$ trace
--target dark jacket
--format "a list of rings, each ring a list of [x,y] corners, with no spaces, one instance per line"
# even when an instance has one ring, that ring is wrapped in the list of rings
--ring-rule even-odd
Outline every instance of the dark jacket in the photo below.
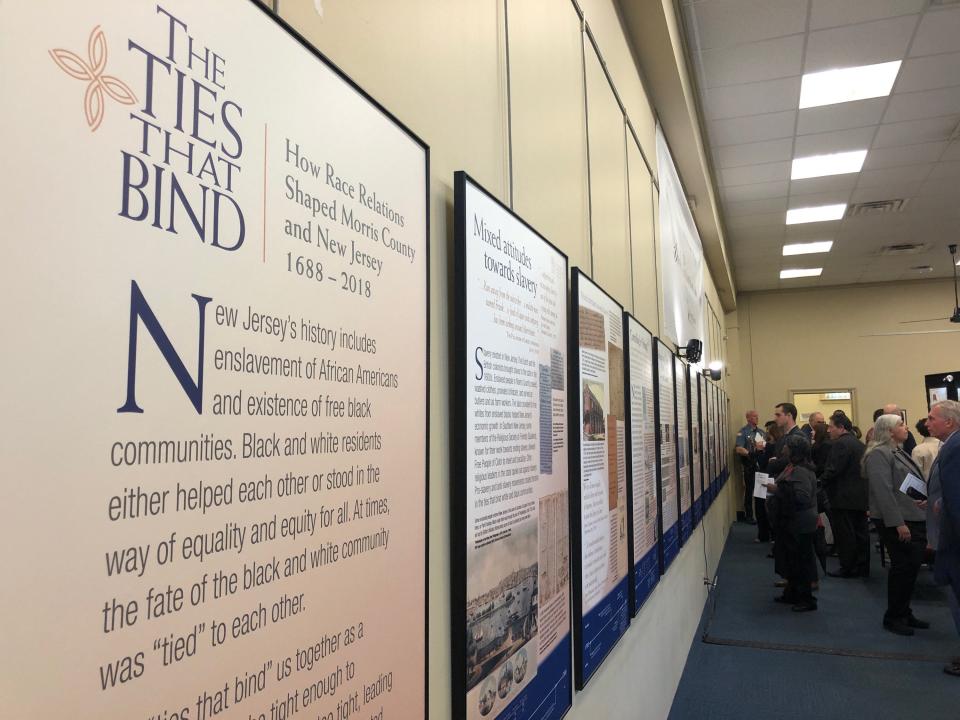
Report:
[[[814,445],[812,449],[812,459],[818,476],[822,475],[825,469],[829,455],[833,442],[828,439]]]
[[[769,494],[766,505],[769,519],[779,532],[786,532],[794,534],[811,533],[816,531],[818,518],[816,496],[816,476],[811,467],[799,465],[786,468],[776,479],[776,490]]]
[[[866,447],[852,433],[847,432],[832,442],[825,468],[819,478],[819,482],[827,494],[832,509],[867,511],[869,497],[867,480],[861,474],[861,461]]]
[[[795,426],[791,430],[778,440],[775,446],[772,459],[768,460],[765,472],[774,478],[780,475],[786,468],[789,463],[789,460],[785,452],[785,448],[787,437],[794,435],[803,435],[802,431],[799,426]]]
[[[935,462],[943,495],[941,502],[940,523],[940,534],[935,566],[935,575],[939,583],[952,585],[954,593],[960,598],[960,431],[953,433],[942,446]]]

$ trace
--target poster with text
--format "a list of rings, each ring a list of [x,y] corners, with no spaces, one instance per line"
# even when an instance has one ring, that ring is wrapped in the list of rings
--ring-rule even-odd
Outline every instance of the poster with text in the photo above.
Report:
[[[678,553],[680,545],[676,417],[674,374],[674,356],[671,350],[657,338],[656,343],[655,365],[657,394],[656,399],[658,466],[658,478],[661,496],[662,536],[662,566],[664,573]]]
[[[476,720],[487,718],[558,720],[572,703],[567,402],[567,257],[463,172],[455,174],[455,267],[458,298],[456,371],[458,376],[452,461],[452,509],[451,598],[454,614],[452,668],[454,716]]]
[[[681,545],[691,536],[693,524],[690,433],[688,395],[688,376],[687,365],[678,357],[674,355],[674,366],[676,402],[677,412],[677,436],[678,494],[680,505],[680,541]]]
[[[722,437],[721,450],[721,464],[724,483],[729,479],[729,470],[728,459],[730,452],[730,448],[728,430],[728,423],[727,414],[728,410],[727,395],[725,391],[721,390],[720,417],[721,417],[720,424]]]
[[[5,623],[0,683],[4,717],[192,720],[308,718],[417,718],[426,714],[426,555],[428,359],[428,147],[254,1],[68,2],[0,3],[2,87],[8,110],[0,120],[8,170],[3,179],[3,223],[8,249],[1,271],[8,343],[1,362],[5,390],[3,566],[0,608]]]
[[[711,404],[711,420],[713,432],[712,455],[713,453],[713,466],[712,477],[714,485],[714,495],[717,495],[722,485],[721,471],[720,452],[721,437],[719,392],[718,387],[713,383],[710,384]]]
[[[691,432],[692,464],[693,504],[694,528],[699,523],[704,513],[703,498],[702,447],[700,400],[703,375],[693,366],[689,366],[688,373],[691,411],[690,418]]]
[[[622,307],[578,269],[572,271],[570,352],[572,364],[570,428],[576,432],[570,470],[571,524],[573,531],[574,580],[575,672],[577,689],[582,689],[624,632],[629,622],[628,603],[628,532],[626,457],[626,411]]]
[[[660,531],[660,504],[657,488],[657,475],[655,393],[653,362],[653,335],[629,313],[624,313],[624,330],[627,341],[626,394],[629,400],[628,425],[629,452],[627,456],[629,484],[628,506],[630,510],[630,557],[631,579],[630,585],[631,615],[635,616],[659,580],[661,574],[659,545]]]

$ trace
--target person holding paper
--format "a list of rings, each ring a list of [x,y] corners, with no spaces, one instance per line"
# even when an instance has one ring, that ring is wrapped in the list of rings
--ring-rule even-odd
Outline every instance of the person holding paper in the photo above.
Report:
[[[927,507],[927,517],[935,529],[939,528],[939,539],[934,570],[937,583],[949,585],[948,598],[957,631],[960,635],[960,431],[960,402],[947,400],[933,403],[927,418],[927,426],[931,435],[944,442],[931,469]],[[948,674],[960,677],[960,657],[955,659],[943,669]]]
[[[900,447],[907,437],[907,429],[900,415],[886,414],[877,418],[872,439],[863,456],[863,470],[868,479],[871,517],[880,523],[880,535],[890,557],[890,567],[888,575],[888,605],[883,620],[883,627],[890,632],[905,636],[913,635],[915,629],[928,629],[930,624],[913,616],[910,603],[918,571],[922,563],[926,547],[926,528],[924,511],[918,506],[918,502],[900,490],[908,476],[912,475],[922,481],[922,471]]]
[[[869,560],[870,544],[866,513],[868,506],[868,496],[867,483],[861,472],[861,462],[864,452],[864,445],[852,434],[852,422],[843,412],[837,411],[831,416],[828,430],[832,443],[825,467],[819,478],[820,485],[826,493],[829,503],[828,517],[834,534],[834,544],[840,563],[840,571],[827,573],[832,577],[851,578],[869,576]]]

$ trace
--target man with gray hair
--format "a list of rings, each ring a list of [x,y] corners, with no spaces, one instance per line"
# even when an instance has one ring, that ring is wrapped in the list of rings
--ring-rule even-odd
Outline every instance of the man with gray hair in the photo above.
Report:
[[[932,467],[928,484],[927,519],[939,533],[939,539],[935,564],[935,576],[938,583],[950,586],[948,596],[956,628],[960,635],[960,431],[960,402],[948,400],[933,404],[927,418],[927,427],[931,435],[944,442]],[[960,658],[956,658],[943,669],[948,674],[960,677]]]

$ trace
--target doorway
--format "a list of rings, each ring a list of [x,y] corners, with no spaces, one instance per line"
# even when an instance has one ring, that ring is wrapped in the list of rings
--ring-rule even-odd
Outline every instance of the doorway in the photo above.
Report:
[[[802,425],[806,423],[810,414],[816,411],[822,412],[826,420],[834,412],[841,409],[856,425],[856,420],[853,413],[854,401],[854,389],[824,389],[822,390],[813,390],[791,391],[793,402],[797,407],[798,411],[797,424]]]

